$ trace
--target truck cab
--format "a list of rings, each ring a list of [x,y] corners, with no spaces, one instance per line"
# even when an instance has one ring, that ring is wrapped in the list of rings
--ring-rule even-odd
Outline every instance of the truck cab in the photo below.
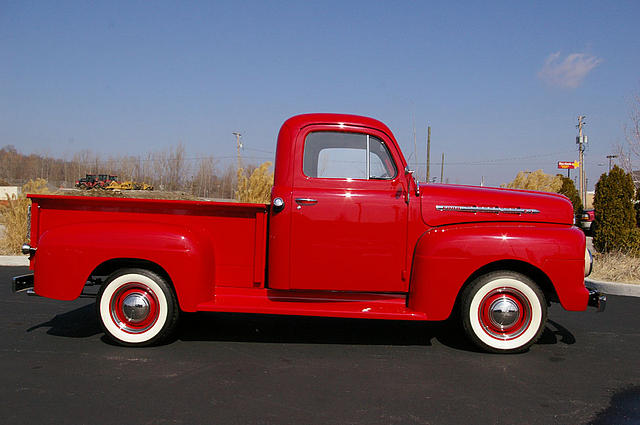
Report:
[[[410,185],[415,185],[405,172],[406,163],[389,129],[380,122],[362,119],[339,122],[331,115],[320,116],[299,116],[286,122],[278,140],[275,177],[272,197],[282,199],[285,206],[281,211],[272,213],[270,220],[269,285],[275,289],[296,289],[342,291],[389,292],[406,292],[408,288],[408,271],[407,228],[410,208],[419,209],[419,201],[411,203]]]

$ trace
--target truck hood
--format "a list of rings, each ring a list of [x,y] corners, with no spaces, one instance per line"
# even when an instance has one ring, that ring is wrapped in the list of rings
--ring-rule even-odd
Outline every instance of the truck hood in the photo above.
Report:
[[[491,188],[456,185],[428,184],[421,184],[421,209],[424,222],[430,226],[439,226],[458,223],[481,222],[535,222],[554,223],[572,225],[574,219],[572,205],[568,198],[563,195],[552,193],[523,190]]]

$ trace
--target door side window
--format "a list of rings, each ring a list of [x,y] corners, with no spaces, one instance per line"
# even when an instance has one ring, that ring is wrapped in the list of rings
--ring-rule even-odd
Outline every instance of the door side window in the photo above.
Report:
[[[381,140],[373,136],[360,133],[352,133],[321,131],[308,134],[304,146],[303,171],[306,176],[316,178],[361,179],[392,179],[396,177],[397,171],[393,160],[387,148]]]

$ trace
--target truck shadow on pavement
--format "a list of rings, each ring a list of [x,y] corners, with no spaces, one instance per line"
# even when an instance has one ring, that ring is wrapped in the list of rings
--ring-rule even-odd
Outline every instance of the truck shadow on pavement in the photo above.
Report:
[[[283,343],[336,344],[367,345],[431,345],[431,339],[438,332],[433,323],[335,318],[296,316],[263,315],[216,313],[193,313],[183,315],[177,337],[184,341],[195,341],[199,340],[216,341]]]
[[[183,313],[173,340],[190,341],[212,341],[320,344],[423,346],[431,346],[434,339],[445,346],[458,350],[480,352],[477,348],[468,341],[460,326],[450,321],[436,322],[388,321],[383,320],[335,318],[228,313]],[[50,320],[31,327],[26,332],[30,332],[42,328],[49,328],[46,333],[50,335],[71,338],[86,338],[102,333],[95,311],[95,304],[89,304],[74,310],[55,316]],[[573,344],[577,341],[570,331],[555,321],[549,320],[538,344]],[[109,342],[106,337],[102,337],[105,342]]]
[[[545,328],[542,334],[537,343],[546,345],[549,344],[556,344],[559,342],[568,345],[572,345],[576,343],[576,340],[573,334],[567,329],[558,323],[552,320],[548,320]]]
[[[183,315],[176,338],[185,341],[216,341],[317,344],[376,345],[392,345],[405,346],[414,345],[431,346],[434,339],[447,347],[462,351],[481,352],[466,337],[458,324],[451,321],[435,322],[389,321],[381,320],[330,318],[295,316],[280,316],[216,313],[192,313]],[[574,344],[576,340],[569,330],[556,322],[549,320],[537,344]]]
[[[56,315],[50,320],[28,328],[26,332],[31,332],[41,328],[49,328],[46,333],[50,335],[72,338],[86,338],[98,334],[102,332],[96,315],[95,304],[89,304],[87,305],[65,313]]]

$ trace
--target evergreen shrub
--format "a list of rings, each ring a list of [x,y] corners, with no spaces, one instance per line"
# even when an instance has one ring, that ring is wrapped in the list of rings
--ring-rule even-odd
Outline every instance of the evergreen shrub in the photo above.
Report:
[[[596,250],[600,252],[622,251],[632,254],[638,237],[637,232],[631,231],[636,229],[636,213],[634,207],[634,201],[635,190],[631,176],[615,165],[609,174],[602,174],[596,185],[594,200],[595,217],[593,233],[593,243]]]
[[[558,174],[557,176],[562,179],[562,185],[558,191],[558,193],[562,194],[568,197],[573,205],[574,213],[576,216],[582,214],[583,208],[579,193],[575,186],[574,182],[569,178]]]

